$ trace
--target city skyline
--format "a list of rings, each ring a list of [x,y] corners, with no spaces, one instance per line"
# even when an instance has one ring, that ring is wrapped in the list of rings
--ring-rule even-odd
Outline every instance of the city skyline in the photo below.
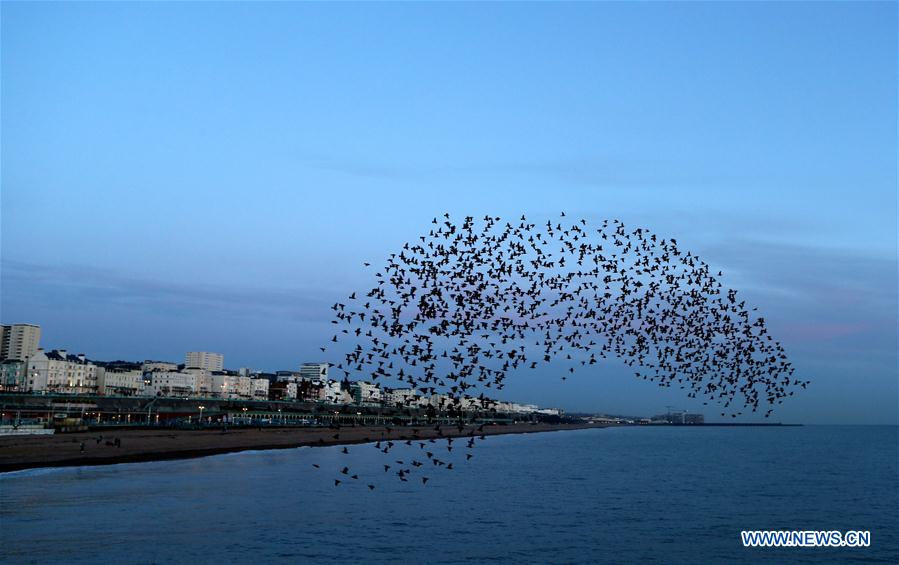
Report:
[[[43,343],[99,359],[180,359],[188,349],[221,352],[241,365],[272,371],[316,358],[315,351],[329,339],[329,306],[353,291],[372,287],[362,262],[379,263],[442,214],[553,219],[562,211],[593,220],[614,217],[676,239],[724,274],[723,281],[757,305],[810,387],[775,411],[776,420],[812,423],[895,423],[897,419],[896,338],[896,5],[702,5],[429,6],[327,7],[284,3],[258,12],[241,5],[42,5],[4,4],[2,44],[2,321],[40,323]],[[513,374],[505,392],[522,401],[592,412],[655,413],[666,404],[699,411],[702,406],[675,392],[636,382],[625,367],[612,363],[560,386],[552,372]]]

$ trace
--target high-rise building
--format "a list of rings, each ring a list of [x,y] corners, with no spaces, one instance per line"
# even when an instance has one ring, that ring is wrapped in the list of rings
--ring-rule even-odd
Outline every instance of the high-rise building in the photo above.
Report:
[[[39,345],[41,331],[40,326],[32,324],[13,324],[0,326],[0,360],[11,359],[22,360],[26,360],[34,356],[37,352]]]
[[[300,376],[311,381],[328,381],[328,369],[329,365],[326,363],[303,363],[300,367]]]
[[[187,352],[185,359],[185,368],[198,368],[205,369],[209,371],[223,371],[223,355],[218,353],[204,352]]]

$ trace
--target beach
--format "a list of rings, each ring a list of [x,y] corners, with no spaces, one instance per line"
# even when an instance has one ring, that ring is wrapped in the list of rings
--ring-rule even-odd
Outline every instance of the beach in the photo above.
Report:
[[[477,435],[493,435],[531,433],[605,427],[600,424],[538,424],[485,425],[479,432],[478,427],[466,426],[460,431],[458,427],[442,426],[439,431],[433,426],[392,427],[389,432],[384,426],[368,427],[343,427],[339,429],[302,427],[231,428],[227,430],[114,429],[42,436],[0,436],[0,473],[33,468],[96,465],[191,458],[249,450],[287,449],[296,447],[362,443],[388,439],[396,440]]]

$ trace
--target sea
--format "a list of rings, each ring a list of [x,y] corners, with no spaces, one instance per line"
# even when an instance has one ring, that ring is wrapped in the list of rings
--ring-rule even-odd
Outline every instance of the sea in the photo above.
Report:
[[[836,563],[899,563],[899,439],[896,426],[704,427],[655,427],[644,426],[493,436],[467,450],[464,441],[430,443],[408,446],[398,441],[386,455],[370,444],[343,446],[247,452],[176,461],[20,471],[0,475],[0,560],[5,563],[113,563],[117,564],[224,563]],[[869,530],[869,548],[746,548],[741,543],[740,530]],[[427,450],[446,465],[434,465],[424,455]],[[411,468],[404,482],[394,472]]]

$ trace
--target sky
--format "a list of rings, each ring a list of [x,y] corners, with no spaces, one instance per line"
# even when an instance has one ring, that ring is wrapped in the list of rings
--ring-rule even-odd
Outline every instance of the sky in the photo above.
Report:
[[[897,3],[579,3],[575,4],[5,3],[0,4],[0,191],[0,317],[3,323],[40,323],[43,347],[82,352],[95,359],[181,359],[189,349],[222,352],[227,368],[288,369],[320,358],[333,303],[374,283],[362,261],[377,263],[428,229],[434,215],[528,217],[537,223],[558,217],[613,218],[669,236],[705,260],[763,316],[810,388],[779,407],[774,419],[790,423],[897,424]],[[507,379],[506,398],[574,410],[636,415],[664,413],[667,405],[703,413],[701,403],[633,378],[626,368],[611,363],[561,386],[554,375],[522,372]]]

